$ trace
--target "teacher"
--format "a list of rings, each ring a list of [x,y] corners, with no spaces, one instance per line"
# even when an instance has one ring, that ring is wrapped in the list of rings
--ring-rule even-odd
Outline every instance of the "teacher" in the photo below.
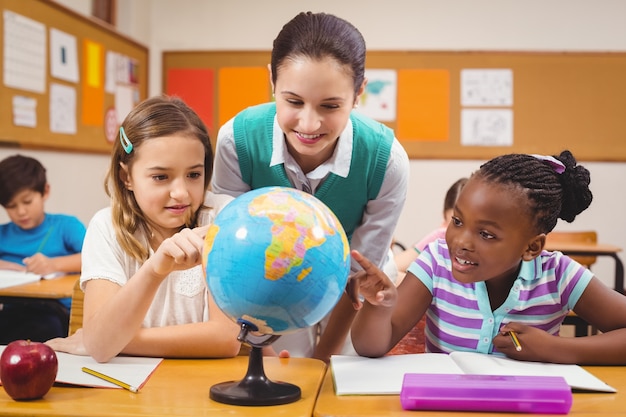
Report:
[[[408,156],[391,129],[355,111],[366,86],[365,69],[366,44],[360,32],[350,23],[338,17],[324,13],[302,12],[284,26],[274,41],[269,69],[274,101],[245,109],[221,127],[218,134],[212,186],[213,193],[237,196],[250,190],[268,186],[285,186],[299,189],[312,194],[329,206],[343,225],[352,249],[357,249],[377,265],[391,274],[397,273],[389,250],[395,228],[406,198],[409,168]],[[291,356],[316,357],[327,362],[331,354],[353,352],[348,334],[355,311],[349,299],[344,295],[332,312],[320,325],[291,334],[284,335],[273,344],[275,350],[286,349]],[[352,260],[351,273],[358,271],[361,267]]]

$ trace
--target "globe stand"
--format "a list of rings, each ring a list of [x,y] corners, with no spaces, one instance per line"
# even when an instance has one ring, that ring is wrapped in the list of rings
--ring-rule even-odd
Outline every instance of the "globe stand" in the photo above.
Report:
[[[251,339],[249,332],[259,330],[255,325],[239,318],[241,329],[237,339],[241,342],[245,342],[251,345],[247,372],[243,380],[225,382],[213,385],[210,390],[210,398],[215,401],[228,404],[249,406],[262,405],[279,405],[294,402],[301,398],[301,389],[296,385],[284,382],[273,382],[266,377],[264,370],[262,348],[274,342],[280,335],[271,335],[263,341],[255,341]]]

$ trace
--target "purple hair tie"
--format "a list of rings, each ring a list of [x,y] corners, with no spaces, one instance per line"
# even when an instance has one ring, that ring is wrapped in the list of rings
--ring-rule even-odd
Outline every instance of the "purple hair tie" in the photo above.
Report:
[[[562,174],[565,170],[566,168],[564,164],[562,162],[555,158],[551,156],[532,154],[531,156],[535,157],[541,161],[546,163],[552,167],[554,171],[558,174]]]

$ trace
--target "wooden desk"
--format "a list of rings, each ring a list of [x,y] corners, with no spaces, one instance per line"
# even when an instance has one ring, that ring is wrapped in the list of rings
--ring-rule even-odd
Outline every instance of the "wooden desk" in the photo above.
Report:
[[[243,378],[247,369],[248,357],[240,356],[230,359],[194,360],[174,359],[164,360],[140,391],[136,394],[126,390],[116,389],[61,387],[54,386],[43,399],[27,402],[14,402],[0,387],[0,416],[101,416],[105,417],[126,416],[218,416],[223,415],[234,416],[310,417],[326,370],[326,365],[318,360],[306,358],[281,359],[277,358],[264,358],[265,371],[268,378],[274,381],[283,381],[297,384],[302,389],[302,398],[290,404],[274,406],[233,406],[212,401],[209,397],[210,387],[214,384]]]
[[[80,275],[74,274],[45,280],[45,278],[36,282],[15,286],[4,288],[0,288],[0,297],[16,297],[35,298],[58,299],[71,297],[74,284]]]
[[[575,244],[555,243],[551,244],[547,242],[545,249],[551,251],[559,251],[567,255],[594,256],[607,256],[613,258],[615,263],[614,290],[624,295],[624,267],[622,261],[617,254],[623,250],[620,247],[607,244]]]
[[[481,414],[461,412],[403,411],[398,395],[384,396],[335,396],[331,373],[329,370],[324,380],[314,411],[314,417],[356,417],[365,416],[369,417],[380,416],[388,417],[401,416],[407,417],[414,416],[462,417]],[[624,409],[626,402],[626,367],[585,367],[592,373],[619,391],[615,394],[603,393],[574,393],[572,409],[568,415],[573,417],[624,416]],[[489,416],[520,416],[524,414],[489,413]]]

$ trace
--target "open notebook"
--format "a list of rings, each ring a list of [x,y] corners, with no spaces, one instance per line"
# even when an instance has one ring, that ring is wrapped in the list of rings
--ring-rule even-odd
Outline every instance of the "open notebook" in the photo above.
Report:
[[[42,279],[49,279],[59,277],[65,274],[61,274],[55,273],[43,276],[38,274],[27,272],[18,271],[10,270],[4,270],[0,269],[0,288],[5,288],[29,283],[38,281]]]
[[[563,376],[572,389],[603,392],[616,392],[615,388],[611,387],[583,368],[577,365],[569,365],[519,361],[496,356],[472,352],[454,352],[450,354],[429,353],[394,355],[377,358],[369,358],[354,356],[335,355],[331,357],[331,370],[337,395],[396,395],[400,393],[405,373],[455,374],[546,376]]]
[[[158,358],[119,356],[106,363],[99,363],[89,356],[82,356],[69,354],[61,352],[56,352],[58,363],[58,370],[56,380],[57,383],[89,387],[108,388],[115,388],[122,389],[119,386],[82,371],[82,367],[86,367],[124,382],[134,387],[140,388],[146,383],[150,376],[156,369],[163,359]],[[0,355],[6,346],[0,344]]]

